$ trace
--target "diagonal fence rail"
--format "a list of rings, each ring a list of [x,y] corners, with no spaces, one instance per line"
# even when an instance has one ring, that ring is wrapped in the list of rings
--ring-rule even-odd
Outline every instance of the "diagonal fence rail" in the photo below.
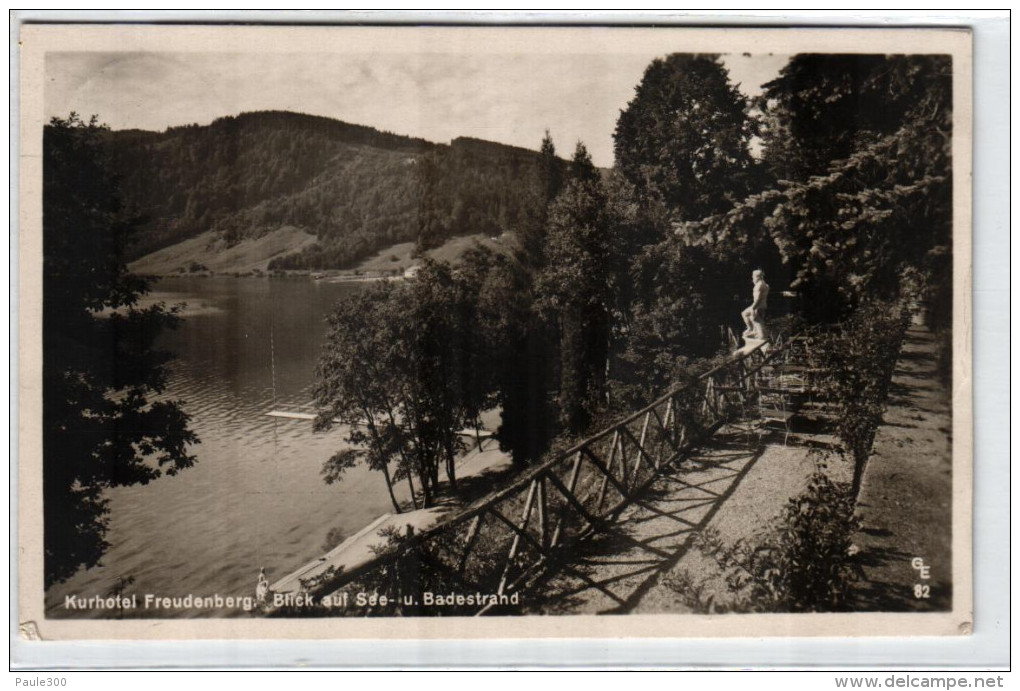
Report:
[[[421,533],[392,534],[377,558],[352,571],[325,574],[301,585],[314,598],[330,594],[333,600],[353,604],[351,594],[369,592],[385,595],[385,604],[376,599],[358,613],[478,615],[514,603],[514,596],[542,569],[553,565],[570,570],[566,558],[570,546],[612,523],[620,513],[652,483],[662,468],[686,458],[697,444],[727,421],[743,415],[756,400],[759,371],[796,349],[796,338],[779,346],[762,345],[742,351],[688,384],[674,388],[644,408],[522,474],[508,486],[481,499],[450,520]]]

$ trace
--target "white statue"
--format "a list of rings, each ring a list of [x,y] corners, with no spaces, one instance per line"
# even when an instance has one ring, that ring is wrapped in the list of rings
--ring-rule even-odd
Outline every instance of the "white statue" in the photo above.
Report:
[[[767,340],[767,332],[765,326],[765,317],[768,305],[767,300],[769,292],[769,287],[765,280],[764,272],[760,270],[754,270],[752,274],[753,290],[753,303],[741,313],[746,329],[743,334],[745,340],[749,338]]]

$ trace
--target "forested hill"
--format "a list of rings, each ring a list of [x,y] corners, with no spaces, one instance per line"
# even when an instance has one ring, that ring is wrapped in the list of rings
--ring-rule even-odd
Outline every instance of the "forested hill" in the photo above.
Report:
[[[495,235],[529,222],[542,198],[539,152],[463,137],[446,146],[326,118],[287,112],[257,112],[219,119],[207,126],[173,127],[162,133],[128,130],[109,133],[108,142],[128,207],[145,218],[139,241],[130,251],[134,258],[210,231],[228,246],[285,228],[299,228],[315,235],[318,241],[292,253],[282,253],[269,268],[344,268],[391,244],[413,241],[426,250],[453,236],[481,233]]]

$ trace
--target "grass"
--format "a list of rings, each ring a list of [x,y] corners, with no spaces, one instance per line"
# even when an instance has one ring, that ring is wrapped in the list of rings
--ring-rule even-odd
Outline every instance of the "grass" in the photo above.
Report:
[[[297,252],[316,241],[315,236],[293,226],[286,226],[255,239],[246,239],[229,248],[212,231],[151,253],[131,263],[129,268],[136,273],[150,275],[195,274],[195,267],[203,267],[198,273],[217,274],[265,272],[270,261],[274,258]],[[386,247],[348,270],[321,272],[333,275],[391,273],[396,270],[400,272],[422,263],[422,259],[413,257],[415,242],[405,242]],[[505,247],[510,235],[494,238],[481,234],[451,238],[441,246],[427,252],[427,256],[436,260],[456,263],[466,251],[477,244],[497,249]]]
[[[402,270],[421,263],[421,258],[411,257],[416,243],[406,242],[386,247],[357,265],[350,271],[373,272],[380,271],[387,272],[398,268]],[[496,249],[504,247],[509,237],[505,235],[495,239],[482,234],[471,235],[451,238],[441,246],[426,252],[427,256],[438,261],[456,263],[463,254],[477,243]]]
[[[154,275],[169,275],[188,272],[195,266],[201,266],[213,273],[223,273],[265,271],[269,262],[274,258],[299,251],[315,242],[315,236],[293,226],[285,226],[258,238],[246,239],[229,248],[215,233],[208,232],[151,253],[131,263],[128,268],[135,273]]]

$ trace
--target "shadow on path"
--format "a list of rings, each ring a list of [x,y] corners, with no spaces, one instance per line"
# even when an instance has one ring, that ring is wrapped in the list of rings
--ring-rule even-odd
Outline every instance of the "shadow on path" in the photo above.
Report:
[[[538,608],[545,613],[627,613],[632,611],[663,575],[672,570],[690,549],[694,536],[708,525],[762,455],[766,447],[756,441],[749,445],[743,432],[724,427],[710,441],[711,446],[700,450],[679,465],[668,470],[637,500],[622,513],[617,523],[604,532],[579,545],[568,569],[545,574],[528,590],[544,603]]]

